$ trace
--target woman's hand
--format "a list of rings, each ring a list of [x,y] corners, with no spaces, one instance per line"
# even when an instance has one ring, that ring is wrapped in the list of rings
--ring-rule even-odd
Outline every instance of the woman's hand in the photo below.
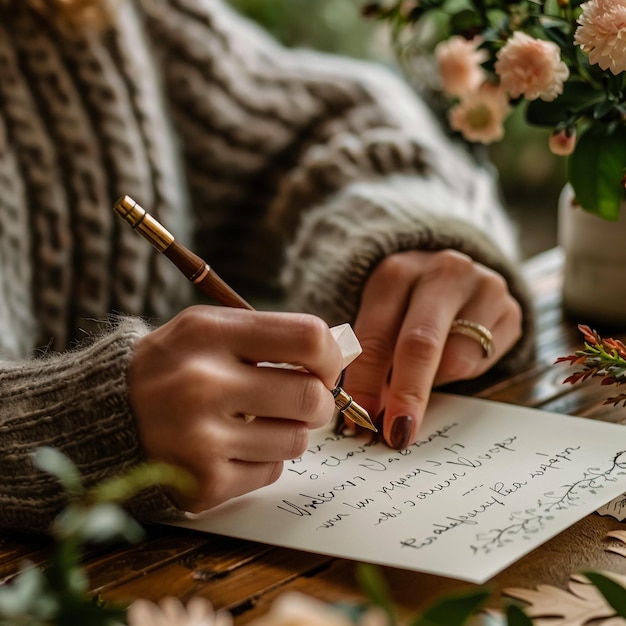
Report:
[[[308,445],[308,430],[326,424],[334,414],[334,402],[331,392],[341,373],[342,355],[326,324],[318,318],[309,315],[259,312],[198,305],[185,310],[167,324],[144,337],[137,343],[129,371],[130,402],[138,424],[141,442],[149,458],[177,465],[192,473],[199,487],[191,497],[173,496],[181,508],[195,512],[205,510],[236,496],[271,483],[280,476],[284,460],[300,457]],[[304,367],[308,372],[257,366],[262,361],[296,364]],[[257,416],[253,421],[243,420],[246,415]]]
[[[403,449],[413,441],[423,418],[432,387],[446,383],[477,377],[491,367],[514,345],[521,335],[521,310],[517,301],[512,297],[502,276],[457,251],[446,250],[435,252],[409,251],[389,256],[376,267],[366,283],[354,328],[364,352],[346,371],[345,386],[357,401],[381,422],[380,412],[384,409],[382,431],[386,442],[395,449]],[[480,343],[469,337],[450,333],[452,322],[459,318],[479,323],[491,331],[494,343],[492,354],[486,357]]]

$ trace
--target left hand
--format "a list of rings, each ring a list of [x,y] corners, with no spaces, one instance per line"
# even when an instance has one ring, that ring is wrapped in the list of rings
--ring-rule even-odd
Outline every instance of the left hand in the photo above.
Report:
[[[365,285],[354,328],[364,352],[346,371],[344,385],[357,402],[367,409],[380,427],[382,410],[382,431],[385,441],[394,449],[403,449],[413,441],[422,421],[433,386],[476,377],[484,373],[509,351],[522,335],[522,313],[518,302],[509,292],[505,278],[453,249],[433,252],[411,251],[390,255],[375,268]],[[487,358],[479,342],[470,337],[450,333],[452,322],[460,318],[481,324],[492,332],[495,350]]]

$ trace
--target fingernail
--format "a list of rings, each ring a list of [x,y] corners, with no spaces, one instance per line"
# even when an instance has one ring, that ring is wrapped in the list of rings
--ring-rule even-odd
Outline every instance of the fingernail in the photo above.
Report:
[[[390,443],[393,448],[400,450],[407,448],[411,442],[410,440],[412,432],[413,418],[407,415],[402,415],[396,417],[393,421],[390,434]]]

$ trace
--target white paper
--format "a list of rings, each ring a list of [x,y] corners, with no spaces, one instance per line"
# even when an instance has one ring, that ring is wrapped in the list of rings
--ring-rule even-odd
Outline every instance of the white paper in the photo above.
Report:
[[[287,462],[279,482],[230,501],[196,519],[181,521],[180,526],[271,544],[455,578],[479,584],[626,490],[626,432],[623,426],[473,398],[434,394],[416,442],[403,452],[395,452],[382,443],[371,443],[367,438],[338,436],[328,429],[312,432],[308,451],[297,460]]]

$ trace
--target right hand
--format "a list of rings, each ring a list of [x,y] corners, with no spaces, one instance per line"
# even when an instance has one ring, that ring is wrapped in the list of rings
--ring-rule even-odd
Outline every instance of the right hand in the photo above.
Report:
[[[333,416],[334,402],[331,392],[341,373],[342,355],[326,324],[312,315],[252,311],[208,306],[195,306],[184,310],[173,319],[137,341],[129,371],[130,402],[137,422],[141,443],[149,459],[173,464],[190,472],[198,482],[194,494],[172,494],[179,508],[193,512],[206,510],[231,498],[272,483],[281,475],[284,460],[301,456],[308,446],[308,430],[326,425]],[[303,366],[308,372],[257,366],[260,361],[283,362]],[[257,416],[247,424],[242,417],[246,414]]]

